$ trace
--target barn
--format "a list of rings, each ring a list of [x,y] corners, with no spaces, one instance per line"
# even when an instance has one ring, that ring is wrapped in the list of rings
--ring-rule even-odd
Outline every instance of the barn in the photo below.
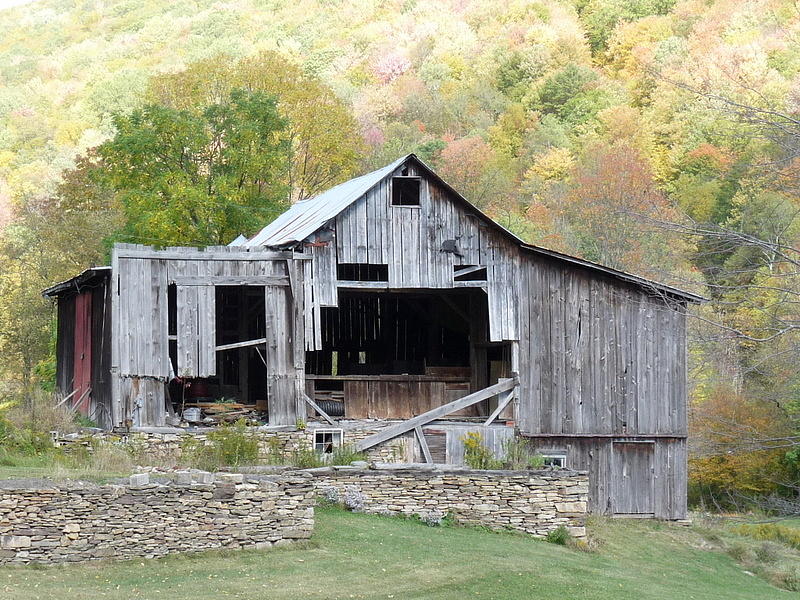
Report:
[[[60,390],[107,429],[159,427],[179,419],[188,380],[192,383],[194,404],[224,398],[261,411],[272,426],[290,427],[319,420],[321,446],[346,443],[355,423],[383,423],[378,432],[350,438],[361,451],[405,435],[414,439],[413,460],[454,463],[463,461],[463,433],[476,430],[498,456],[508,438],[527,437],[550,464],[590,472],[590,510],[603,514],[681,519],[686,517],[686,310],[702,297],[604,266],[527,244],[477,209],[413,154],[294,205],[250,239],[241,236],[227,247],[158,249],[117,243],[110,267],[93,268],[44,292],[58,301],[58,382]]]

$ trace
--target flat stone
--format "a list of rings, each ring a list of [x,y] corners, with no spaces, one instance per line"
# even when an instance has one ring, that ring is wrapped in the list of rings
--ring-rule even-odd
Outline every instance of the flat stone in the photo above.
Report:
[[[31,548],[31,538],[28,536],[5,535],[0,537],[0,548],[8,549]]]
[[[132,487],[142,487],[150,483],[150,478],[149,473],[139,473],[129,476],[129,485]]]

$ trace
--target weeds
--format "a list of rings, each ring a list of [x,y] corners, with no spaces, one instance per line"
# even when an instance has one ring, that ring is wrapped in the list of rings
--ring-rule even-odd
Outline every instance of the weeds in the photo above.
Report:
[[[549,531],[545,537],[545,539],[547,542],[559,545],[567,545],[571,537],[566,527],[560,524],[556,529]]]
[[[544,457],[536,453],[527,440],[518,436],[514,436],[503,441],[503,449],[504,455],[503,464],[504,468],[515,470],[530,469],[537,469],[544,466]]]
[[[800,529],[780,525],[773,523],[762,523],[760,524],[748,524],[740,525],[734,529],[735,532],[754,539],[760,540],[780,542],[800,551]]]
[[[355,461],[362,461],[366,459],[366,455],[364,453],[356,451],[352,445],[344,445],[335,449],[327,462],[333,465],[349,465]]]
[[[483,441],[483,437],[479,432],[471,431],[460,439],[464,443],[465,453],[464,459],[467,464],[474,469],[486,470],[491,469],[498,469],[502,468],[502,464],[494,458],[491,449],[484,445]]]

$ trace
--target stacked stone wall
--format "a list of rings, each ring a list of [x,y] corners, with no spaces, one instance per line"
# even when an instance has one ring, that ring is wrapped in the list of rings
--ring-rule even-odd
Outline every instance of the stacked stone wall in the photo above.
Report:
[[[209,443],[207,435],[213,430],[201,429],[181,431],[176,429],[171,431],[136,431],[125,434],[98,431],[90,434],[75,434],[57,438],[57,444],[69,453],[83,447],[91,452],[97,444],[106,443],[123,444],[136,449],[138,454],[145,456],[150,463],[168,466],[175,464],[182,454],[183,445],[190,440],[199,443]],[[276,451],[288,460],[295,451],[313,448],[315,427],[309,427],[303,430],[263,429],[254,427],[247,432],[256,438],[259,445],[259,460],[266,461],[272,459]],[[369,449],[365,453],[367,460],[382,462],[407,462],[413,459],[413,435],[405,434]],[[343,444],[352,445],[377,432],[388,423],[377,426],[371,426],[343,428]]]
[[[587,473],[565,470],[516,471],[488,471],[441,467],[440,468],[409,467],[377,469],[349,467],[335,467],[308,470],[314,475],[316,492],[320,497],[357,506],[350,507],[364,512],[380,514],[417,515],[425,519],[438,519],[450,514],[457,522],[497,529],[512,529],[541,537],[563,525],[574,537],[582,538],[586,536],[585,523],[587,512],[588,478]]]
[[[80,482],[40,482],[36,485],[23,481],[7,481],[0,484],[0,564],[77,562],[109,558],[123,559],[156,557],[174,553],[193,552],[221,548],[264,548],[310,537],[314,526],[313,509],[315,497],[311,476],[305,472],[291,471],[272,476],[246,477],[241,474],[179,473],[175,482],[150,483],[147,474],[134,475],[126,485],[102,485]]]

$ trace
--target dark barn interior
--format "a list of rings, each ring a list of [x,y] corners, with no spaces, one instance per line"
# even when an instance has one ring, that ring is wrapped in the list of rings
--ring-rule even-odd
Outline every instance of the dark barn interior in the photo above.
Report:
[[[335,416],[351,418],[409,418],[485,387],[510,371],[508,344],[488,342],[488,312],[486,294],[477,288],[456,290],[367,291],[357,290],[340,290],[339,306],[322,308],[322,349],[306,353],[306,392]],[[489,400],[463,410],[459,417],[486,417],[492,410]]]

